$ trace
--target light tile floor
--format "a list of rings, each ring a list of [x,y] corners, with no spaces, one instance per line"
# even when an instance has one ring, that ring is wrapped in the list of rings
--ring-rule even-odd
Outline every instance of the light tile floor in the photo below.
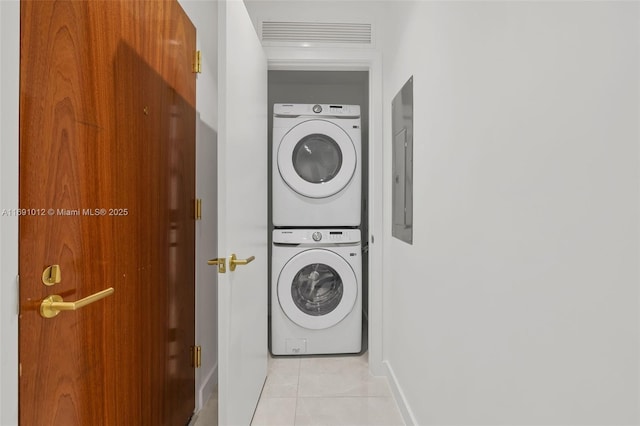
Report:
[[[197,414],[195,419],[190,423],[194,426],[217,426],[218,422],[218,395],[217,384],[211,398],[205,404],[201,411]]]
[[[360,356],[300,358],[270,358],[268,374],[262,394],[252,422],[252,426],[305,426],[310,425],[343,426],[399,426],[404,424],[386,379],[370,375],[368,368],[367,354]],[[194,426],[214,426],[217,415],[217,400],[208,402],[197,418]]]

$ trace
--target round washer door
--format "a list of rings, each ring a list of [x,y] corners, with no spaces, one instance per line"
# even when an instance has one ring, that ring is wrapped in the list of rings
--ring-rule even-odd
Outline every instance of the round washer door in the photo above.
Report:
[[[352,268],[343,258],[330,250],[320,249],[309,249],[296,255],[287,262],[280,273],[277,284],[277,292],[280,305],[283,311],[290,320],[302,327],[309,329],[324,329],[334,326],[347,316],[353,310],[358,294],[358,281]]]
[[[287,132],[281,140],[278,148],[277,163],[280,174],[290,188],[301,195],[312,198],[324,198],[336,194],[348,185],[356,170],[357,158],[355,146],[347,133],[337,125],[328,121],[315,119],[300,123]]]

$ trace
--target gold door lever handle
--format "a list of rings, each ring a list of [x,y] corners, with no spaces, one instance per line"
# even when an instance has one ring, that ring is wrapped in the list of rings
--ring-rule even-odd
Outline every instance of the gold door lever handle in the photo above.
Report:
[[[229,262],[229,268],[231,271],[235,271],[237,265],[246,265],[255,260],[255,256],[250,256],[249,258],[245,259],[237,259],[236,255],[235,253],[230,255]]]
[[[218,272],[221,273],[225,273],[226,271],[226,266],[225,261],[226,263],[226,258],[216,258],[214,259],[208,260],[207,263],[209,265],[218,265]]]
[[[41,302],[40,311],[41,316],[45,318],[52,318],[58,315],[62,311],[76,310],[106,297],[114,293],[114,288],[109,288],[74,302],[64,302],[62,297],[58,295],[52,295],[47,297]]]

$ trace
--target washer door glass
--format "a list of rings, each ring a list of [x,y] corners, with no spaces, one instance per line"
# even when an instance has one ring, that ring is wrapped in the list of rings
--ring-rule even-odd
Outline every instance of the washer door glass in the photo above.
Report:
[[[285,183],[294,191],[299,194],[311,198],[326,198],[338,193],[347,187],[352,180],[357,168],[357,152],[355,143],[344,129],[330,121],[313,119],[301,123],[295,126],[283,136],[278,145],[276,162],[280,174]],[[361,140],[356,141],[359,150]]]
[[[334,326],[345,318],[354,309],[359,291],[359,281],[353,269],[345,259],[331,250],[314,248],[300,252],[291,258],[283,267],[277,279],[277,295],[280,306],[285,315],[293,322],[302,327],[310,329],[324,329]]]
[[[327,182],[333,179],[338,173],[342,165],[342,154],[340,148],[334,139],[326,135],[320,134],[312,134],[303,138],[298,142],[293,150],[292,160],[294,169],[301,178],[310,183],[317,184]]]
[[[299,271],[294,278],[291,287],[292,298],[296,306],[303,312],[309,315],[316,316],[320,316],[325,315],[333,311],[340,303],[344,291],[342,280],[339,275],[334,269],[327,265],[319,263],[315,263],[306,266]]]

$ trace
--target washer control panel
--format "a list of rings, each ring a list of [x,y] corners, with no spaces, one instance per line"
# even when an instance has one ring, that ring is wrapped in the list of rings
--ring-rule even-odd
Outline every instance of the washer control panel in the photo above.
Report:
[[[361,235],[360,230],[356,229],[275,229],[273,232],[273,243],[292,244],[326,244],[331,243],[335,244],[342,243],[360,243],[361,239]]]

